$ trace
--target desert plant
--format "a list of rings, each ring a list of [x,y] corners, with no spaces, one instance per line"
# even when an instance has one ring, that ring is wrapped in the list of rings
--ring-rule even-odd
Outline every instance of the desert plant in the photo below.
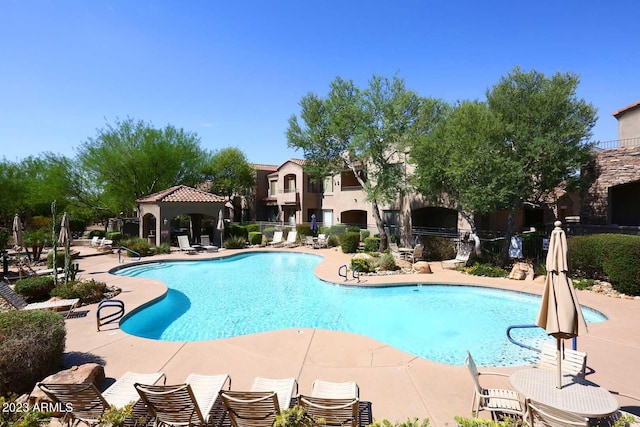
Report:
[[[479,276],[496,277],[507,277],[509,273],[505,270],[500,267],[489,264],[483,263],[476,263],[471,266],[463,268],[467,274]]]
[[[250,245],[258,245],[262,243],[262,233],[258,231],[251,231],[253,232],[249,232],[249,236],[248,240]]]
[[[51,235],[51,228],[39,228],[37,229],[30,230],[26,230],[23,234],[23,241],[25,248],[30,248],[32,253],[28,254],[31,260],[39,260],[43,250],[44,246],[50,246],[52,242]]]
[[[224,241],[224,247],[228,249],[240,249],[245,247],[246,245],[246,239],[245,237],[237,236],[233,236],[228,238]]]
[[[39,310],[17,311],[13,310],[6,312],[0,312],[0,336],[2,340],[0,347],[0,395],[11,393],[23,394],[32,390],[36,382],[55,372],[61,367],[66,335],[64,319],[60,313],[46,310]]]
[[[249,224],[245,225],[246,228],[248,233],[261,231],[260,230],[260,226],[257,224]]]
[[[352,258],[350,264],[352,270],[356,270],[362,273],[369,273],[374,271],[374,265],[370,260],[362,258]]]
[[[421,421],[417,418],[407,418],[407,420],[402,422],[397,421],[393,423],[386,419],[382,419],[381,421],[375,420],[369,427],[430,427],[430,420],[427,418]]]
[[[276,416],[273,427],[313,427],[319,424],[321,425],[327,422],[321,418],[314,420],[308,415],[304,407],[297,405],[286,409]]]
[[[298,233],[298,235],[302,235],[304,236],[309,235],[309,236],[313,235],[312,231],[311,230],[310,224],[296,224],[296,229]]]
[[[329,247],[335,247],[339,245],[339,239],[337,236],[333,235],[329,235],[329,237],[327,241]]]
[[[360,240],[360,233],[352,232],[348,232],[343,235],[341,246],[343,253],[353,253],[357,252],[359,246]]]
[[[377,266],[380,270],[387,271],[393,271],[399,269],[395,261],[393,254],[387,252],[387,253],[381,255],[377,260]]]
[[[133,414],[133,404],[128,404],[121,408],[118,408],[112,405],[104,412],[100,418],[99,423],[99,427],[120,427],[124,426],[127,419],[132,418]]]
[[[150,250],[150,246],[147,239],[139,238],[132,238],[130,239],[124,240],[120,242],[120,245],[125,247],[140,254],[140,256],[145,257],[149,255]],[[127,256],[136,257],[135,254],[125,250]]]
[[[50,298],[50,292],[55,288],[54,278],[51,276],[43,276],[39,277],[35,276],[17,280],[15,284],[14,290],[25,298],[29,302],[44,301]]]
[[[515,421],[512,418],[506,417],[504,419],[497,421],[485,419],[475,418],[467,418],[456,416],[454,419],[459,427],[512,427],[525,426],[524,422],[520,420]]]
[[[56,296],[65,299],[79,298],[82,304],[88,304],[98,302],[104,298],[104,294],[106,290],[106,283],[92,279],[88,280],[70,281],[63,284],[58,284],[51,292],[51,296]]]
[[[168,254],[171,252],[171,248],[169,244],[167,243],[161,243],[160,245],[156,246],[155,247],[153,252],[156,254]]]

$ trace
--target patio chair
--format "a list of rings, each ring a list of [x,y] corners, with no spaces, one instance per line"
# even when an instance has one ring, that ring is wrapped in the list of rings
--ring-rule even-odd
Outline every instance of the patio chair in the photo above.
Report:
[[[220,395],[232,426],[235,427],[268,427],[273,425],[277,415],[281,414],[279,399],[276,391],[221,391]]]
[[[22,296],[14,291],[6,282],[2,281],[0,284],[0,295],[11,305],[18,310],[50,309],[67,309],[67,318],[77,306],[81,300],[79,298],[69,299],[65,299],[54,301],[50,301],[31,303],[27,303]]]
[[[503,416],[514,416],[520,418],[524,418],[524,412],[520,396],[516,391],[501,389],[485,389],[480,385],[479,376],[484,375],[508,376],[509,375],[492,372],[479,372],[475,363],[468,349],[465,363],[472,377],[474,384],[474,389],[471,412],[474,417],[482,410],[486,410],[490,411],[493,420],[498,420]]]
[[[134,386],[140,397],[147,407],[149,412],[155,419],[155,425],[177,426],[208,425],[213,425],[212,410],[219,392],[224,388],[226,383],[230,389],[231,379],[227,374],[211,375],[190,374],[183,384],[171,385],[148,385],[137,383]]]
[[[414,249],[412,253],[407,254],[407,260],[411,261],[412,264],[423,259],[424,247],[422,244],[417,244]]]
[[[275,231],[273,235],[273,238],[268,244],[271,246],[281,245],[283,242],[283,232],[281,231]]]
[[[402,255],[399,250],[398,244],[393,242],[389,242],[388,245],[389,248],[394,258],[402,259]]]
[[[195,254],[197,253],[197,249],[190,244],[188,236],[184,235],[181,235],[177,237],[179,247],[181,251],[186,252],[188,253],[186,254]]]
[[[67,384],[37,382],[38,387],[54,402],[59,402],[71,411],[64,415],[71,417],[75,424],[82,422],[90,426],[98,425],[103,414],[112,405],[117,408],[123,408],[129,404],[133,405],[141,399],[133,385],[140,380],[149,383],[156,383],[162,379],[166,380],[165,375],[160,372],[146,374],[127,372],[107,389],[101,393],[93,383]]]
[[[300,395],[298,399],[298,404],[305,408],[306,412],[314,421],[321,418],[325,420],[326,425],[340,426],[347,425],[355,427],[359,424],[359,389],[357,383],[352,381],[344,382],[332,382],[321,380],[315,380],[312,386],[312,391],[310,396]]]
[[[359,388],[356,382],[352,381],[344,382],[332,382],[321,380],[315,380],[312,385],[311,397],[330,398],[350,398],[359,397]]]
[[[293,230],[287,234],[287,240],[283,242],[283,246],[289,247],[293,247],[297,246],[297,231]]]
[[[542,426],[547,427],[589,427],[589,419],[572,413],[563,411],[527,399],[525,402],[526,410],[526,415],[525,419],[530,427]]]
[[[318,234],[317,244],[319,248],[328,248],[329,246],[329,235],[328,235],[321,233],[322,234]]]
[[[305,247],[316,249],[319,247],[316,240],[312,237],[314,236],[306,235],[304,241]]]
[[[201,235],[200,237],[201,247],[208,252],[217,252],[219,248],[218,246],[212,245],[211,246],[210,237],[207,235]]]
[[[256,377],[253,382],[250,391],[255,392],[276,392],[280,409],[281,411],[291,406],[292,398],[298,394],[298,385],[296,379],[294,378],[275,379],[260,377]]]
[[[90,244],[91,247],[97,247],[99,245],[99,241],[100,237],[96,235],[92,237]]]
[[[459,267],[466,266],[469,259],[474,246],[470,243],[464,243],[460,245],[460,246],[456,256],[454,259],[441,261],[442,269],[455,269]]]
[[[585,378],[587,354],[579,351],[568,349],[564,349],[563,354],[564,356],[561,362],[561,368],[563,373],[579,376]],[[539,365],[538,366],[543,369],[557,370],[557,346],[546,341],[542,346]]]

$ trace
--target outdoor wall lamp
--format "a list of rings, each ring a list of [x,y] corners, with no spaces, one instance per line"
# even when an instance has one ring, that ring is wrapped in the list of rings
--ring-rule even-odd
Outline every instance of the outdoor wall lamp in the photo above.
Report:
[[[168,221],[168,219],[166,218],[163,219],[163,224],[166,225],[167,225]]]

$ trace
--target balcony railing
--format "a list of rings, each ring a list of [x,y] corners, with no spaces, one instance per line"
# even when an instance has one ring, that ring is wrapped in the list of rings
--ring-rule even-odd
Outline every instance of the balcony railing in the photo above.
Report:
[[[625,147],[640,146],[640,136],[635,138],[631,138],[618,140],[602,141],[596,145],[596,149],[608,149]]]
[[[282,202],[284,204],[297,204],[299,199],[299,194],[297,190],[295,189],[286,189],[280,194],[279,198]]]

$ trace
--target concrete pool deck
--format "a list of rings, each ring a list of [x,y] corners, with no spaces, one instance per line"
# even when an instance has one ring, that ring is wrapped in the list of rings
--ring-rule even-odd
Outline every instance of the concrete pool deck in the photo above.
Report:
[[[469,417],[473,386],[471,378],[465,366],[452,366],[419,358],[367,337],[355,334],[317,329],[290,329],[201,342],[163,342],[127,335],[115,325],[103,326],[99,333],[96,329],[96,303],[78,308],[78,317],[67,319],[66,365],[94,361],[103,364],[108,378],[117,378],[128,371],[141,372],[162,371],[167,375],[167,383],[181,383],[189,373],[212,374],[228,373],[234,390],[248,389],[255,376],[276,378],[296,377],[300,393],[309,393],[314,380],[342,381],[353,380],[359,384],[361,399],[372,403],[372,414],[375,419],[404,420],[415,417],[429,418],[434,426],[454,425],[454,415]],[[587,365],[593,370],[586,378],[608,389],[627,394],[640,396],[640,300],[614,298],[585,291],[577,291],[580,303],[598,310],[608,317],[607,321],[589,325],[589,334],[578,338],[578,349],[588,353]],[[158,281],[112,275],[108,271],[120,265],[116,254],[84,256],[79,259],[81,278],[102,281],[123,290],[117,298],[124,301],[127,312],[166,293],[166,286]],[[541,294],[544,286],[543,278],[521,281],[471,276],[455,271],[441,269],[439,262],[431,262],[432,274],[406,274],[361,277],[361,285],[430,283],[478,285]],[[259,249],[269,251],[296,251],[317,254],[324,258],[314,271],[317,276],[326,281],[344,284],[344,279],[337,275],[339,266],[349,263],[351,257],[337,249],[312,249],[299,247],[289,249],[277,248]],[[142,260],[147,261],[186,259],[199,260],[250,252],[246,249],[189,255],[175,252]],[[511,388],[506,378],[481,377],[483,385]],[[640,412],[640,402],[618,396],[618,401],[632,412]],[[92,255],[97,251],[88,247],[73,247],[80,249],[82,255]],[[495,372],[512,373],[520,367],[489,369]],[[124,264],[134,263],[128,258]],[[347,284],[357,284],[354,279]]]

